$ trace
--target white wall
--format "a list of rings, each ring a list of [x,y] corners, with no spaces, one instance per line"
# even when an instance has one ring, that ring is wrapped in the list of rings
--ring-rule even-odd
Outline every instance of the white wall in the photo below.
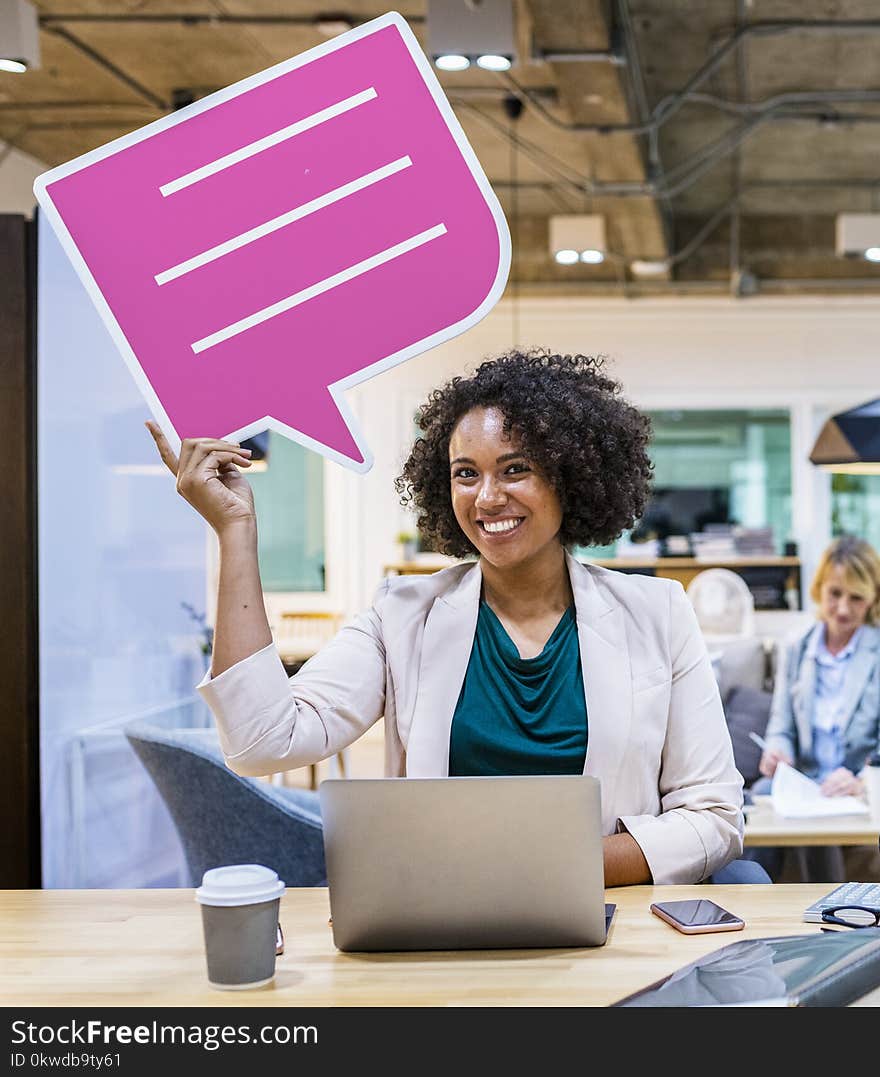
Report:
[[[32,189],[35,178],[49,167],[37,159],[12,147],[7,143],[0,141],[0,213],[18,213],[32,218],[36,202]]]
[[[643,408],[694,407],[786,407],[792,410],[793,524],[807,576],[829,537],[829,478],[807,461],[816,433],[827,415],[880,395],[880,367],[877,356],[880,327],[880,301],[868,298],[811,298],[730,300],[670,299],[611,300],[525,299],[518,304],[522,343],[547,346],[560,352],[605,353],[628,398]],[[386,562],[399,560],[394,535],[408,523],[392,487],[411,438],[411,415],[430,389],[512,344],[511,304],[502,301],[486,319],[468,333],[353,390],[349,396],[375,456],[375,467],[365,477],[344,472],[334,464],[326,465],[341,488],[342,517],[334,512],[329,528],[338,535],[341,529],[345,577],[344,604],[350,613],[368,603]]]

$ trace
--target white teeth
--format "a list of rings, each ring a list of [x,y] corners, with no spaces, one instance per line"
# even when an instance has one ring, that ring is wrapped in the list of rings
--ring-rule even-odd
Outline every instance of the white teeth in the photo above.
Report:
[[[518,526],[521,520],[517,519],[515,520],[508,520],[496,522],[483,521],[483,526],[486,531],[490,533],[495,533],[511,531]]]

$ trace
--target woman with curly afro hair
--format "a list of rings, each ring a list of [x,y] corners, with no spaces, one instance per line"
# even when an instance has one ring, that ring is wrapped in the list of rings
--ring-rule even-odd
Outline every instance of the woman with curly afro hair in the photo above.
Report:
[[[414,506],[420,530],[438,549],[469,560],[431,575],[384,579],[371,608],[347,626],[290,680],[272,643],[261,594],[252,501],[247,482],[233,465],[247,462],[239,446],[203,438],[184,442],[179,463],[151,426],[180,491],[217,530],[222,556],[212,672],[198,687],[216,716],[227,763],[240,774],[259,775],[311,764],[341,751],[384,715],[387,775],[412,777],[537,774],[588,774],[601,780],[605,885],[696,882],[715,875],[742,849],[742,779],[737,771],[712,669],[689,601],[677,582],[607,571],[578,561],[570,548],[609,543],[642,515],[650,487],[649,421],[624,399],[600,359],[535,351],[504,354],[434,391],[419,413],[420,434],[396,483],[403,502]]]

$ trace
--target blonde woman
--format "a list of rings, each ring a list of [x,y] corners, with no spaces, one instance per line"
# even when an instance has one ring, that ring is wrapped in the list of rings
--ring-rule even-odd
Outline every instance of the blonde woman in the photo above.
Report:
[[[809,591],[817,607],[817,623],[785,646],[781,655],[766,738],[767,747],[760,762],[760,772],[769,780],[781,761],[791,764],[821,783],[822,792],[829,796],[858,795],[864,790],[859,776],[868,755],[877,750],[880,723],[880,556],[867,542],[846,535],[835,540],[823,554]]]

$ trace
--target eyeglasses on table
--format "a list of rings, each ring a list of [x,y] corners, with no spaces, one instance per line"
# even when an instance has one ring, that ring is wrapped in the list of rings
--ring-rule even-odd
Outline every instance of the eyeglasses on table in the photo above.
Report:
[[[872,927],[880,925],[880,909],[864,906],[851,905],[828,908],[822,911],[821,916],[823,922],[857,928],[866,927]]]

